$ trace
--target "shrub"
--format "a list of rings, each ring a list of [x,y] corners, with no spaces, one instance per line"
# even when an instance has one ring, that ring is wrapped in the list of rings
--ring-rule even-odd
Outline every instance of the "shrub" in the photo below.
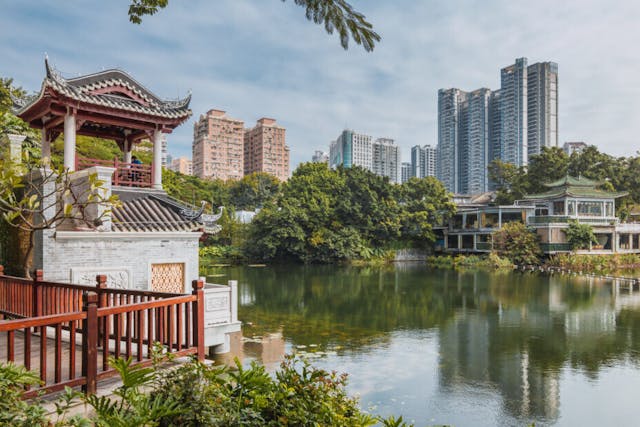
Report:
[[[522,265],[538,264],[542,253],[539,244],[537,235],[522,223],[518,222],[510,222],[503,225],[501,229],[493,233],[494,248],[498,256],[508,258],[513,264]]]

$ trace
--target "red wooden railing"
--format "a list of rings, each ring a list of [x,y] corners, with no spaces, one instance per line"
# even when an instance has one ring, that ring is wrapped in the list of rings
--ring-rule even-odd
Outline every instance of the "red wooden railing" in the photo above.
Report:
[[[117,158],[113,160],[106,160],[87,158],[76,156],[76,170],[82,170],[94,166],[106,166],[115,168],[112,180],[112,185],[135,187],[152,187],[153,183],[153,165],[144,164],[128,163],[121,161]]]
[[[0,339],[6,339],[6,355],[0,342],[0,361],[9,361],[22,364],[28,369],[38,371],[43,384],[40,388],[28,392],[27,397],[43,392],[57,391],[67,386],[82,385],[86,393],[94,393],[99,380],[117,374],[108,364],[109,356],[133,358],[135,363],[150,364],[152,347],[155,342],[162,344],[167,352],[180,356],[197,353],[199,360],[204,359],[204,294],[202,281],[193,281],[193,294],[187,295],[106,288],[106,275],[97,275],[95,287],[43,281],[41,272],[32,280],[4,276],[0,265],[0,315],[17,319],[0,321]],[[77,350],[81,350],[82,360],[77,359]],[[22,351],[22,358],[15,357]]]

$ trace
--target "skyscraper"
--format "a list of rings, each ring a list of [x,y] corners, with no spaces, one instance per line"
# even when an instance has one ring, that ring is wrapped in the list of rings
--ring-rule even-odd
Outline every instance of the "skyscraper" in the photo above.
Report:
[[[528,93],[527,84],[527,58],[518,58],[514,64],[501,69],[501,157],[503,162],[511,163],[519,167],[527,165],[528,157],[528,120],[527,116],[528,106],[527,97]]]
[[[479,89],[468,93],[456,88],[440,89],[438,93],[438,123],[437,176],[449,191],[461,193],[475,193],[487,191],[493,184],[489,182],[487,168],[490,162],[497,159],[520,167],[528,164],[529,156],[539,154],[543,146],[558,146],[558,66],[552,62],[536,63],[528,67],[526,58],[517,58],[514,64],[501,69],[501,89],[492,92],[488,89]]]
[[[192,148],[193,174],[201,178],[238,179],[242,178],[244,172],[243,168],[244,154],[243,146],[244,140],[244,125],[243,121],[228,117],[225,111],[212,109],[205,114],[194,124],[194,139]]]
[[[528,66],[527,75],[528,95],[527,99],[528,131],[528,156],[541,153],[542,147],[558,147],[558,67],[556,63],[550,62],[542,62]]]
[[[458,191],[458,129],[459,113],[458,113],[460,101],[465,98],[464,93],[458,89],[453,88],[451,89],[440,89],[438,93],[438,144],[437,167],[437,177],[444,185],[447,190],[453,192]]]
[[[459,193],[478,193],[487,191],[488,187],[487,169],[490,151],[489,128],[489,107],[491,93],[489,89],[484,88],[469,92],[465,92],[458,89],[439,90],[439,135],[437,163],[438,177],[444,184],[448,191]]]
[[[244,174],[246,175],[257,172],[264,172],[274,176],[282,181],[286,181],[289,176],[289,148],[286,144],[285,134],[287,129],[277,124],[275,119],[267,118],[260,118],[254,128],[245,130],[244,139]]]

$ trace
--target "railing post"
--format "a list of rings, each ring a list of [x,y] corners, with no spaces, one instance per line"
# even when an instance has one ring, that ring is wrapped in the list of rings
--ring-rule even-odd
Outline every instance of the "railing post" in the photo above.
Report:
[[[193,326],[194,338],[193,342],[197,345],[197,354],[198,360],[203,361],[205,356],[204,333],[204,281],[200,280],[192,280],[192,294],[196,296],[197,298],[193,305]]]
[[[238,321],[238,292],[237,287],[238,283],[237,280],[229,280],[228,284],[230,288],[230,309],[231,315],[230,320],[233,324]]]
[[[97,314],[98,294],[94,292],[83,292],[83,310],[86,314],[86,318],[83,321],[83,328],[82,332],[83,336],[82,345],[82,374],[85,378],[85,383],[82,390],[88,395],[95,394],[97,387],[97,343],[98,337],[97,332]]]
[[[43,315],[43,290],[40,282],[42,282],[43,278],[43,270],[39,269],[35,271],[33,279],[33,292],[32,296],[33,300],[33,317],[38,317]]]
[[[107,288],[107,282],[106,284],[107,276],[105,275],[96,275],[96,292],[98,296],[98,308],[103,308],[108,306],[107,299],[109,295],[105,292],[102,291]],[[104,323],[105,319],[98,319],[98,346],[102,346],[101,345],[103,341],[102,332],[104,329]]]

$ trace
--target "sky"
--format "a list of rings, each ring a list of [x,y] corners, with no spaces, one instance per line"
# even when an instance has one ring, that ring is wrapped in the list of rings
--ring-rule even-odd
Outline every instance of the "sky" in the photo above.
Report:
[[[31,92],[39,90],[44,76],[44,56],[66,78],[113,68],[123,69],[163,99],[184,98],[191,90],[193,117],[168,136],[170,154],[190,157],[194,121],[211,108],[221,109],[251,128],[261,116],[274,118],[287,129],[286,139],[291,151],[291,168],[310,160],[315,150],[328,151],[329,144],[346,128],[375,137],[392,137],[400,147],[403,161],[409,161],[411,145],[437,144],[437,90],[454,87],[469,91],[480,87],[499,88],[500,68],[511,64],[519,57],[527,57],[530,63],[553,60],[559,67],[559,145],[566,141],[585,141],[614,156],[635,155],[640,148],[640,54],[640,1],[560,0],[353,0],[349,3],[365,15],[383,39],[371,54],[352,42],[348,51],[343,50],[336,35],[326,35],[324,28],[306,20],[303,9],[290,0],[170,0],[169,7],[135,25],[128,22],[128,0],[0,0],[0,74]]]

